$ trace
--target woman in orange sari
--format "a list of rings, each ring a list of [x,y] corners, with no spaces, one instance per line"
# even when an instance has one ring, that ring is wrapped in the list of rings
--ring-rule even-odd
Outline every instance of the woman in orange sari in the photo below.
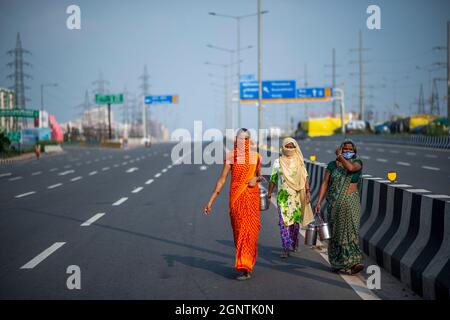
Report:
[[[230,198],[230,216],[236,250],[235,269],[241,273],[236,280],[246,280],[251,278],[251,274],[256,261],[257,253],[257,243],[260,227],[260,204],[258,183],[261,179],[260,170],[260,155],[250,150],[250,135],[247,129],[243,128],[238,130],[234,145],[234,149],[226,154],[225,163],[222,172],[218,180],[214,191],[204,209],[204,214],[210,214],[213,203],[225,184],[228,175],[231,171]]]

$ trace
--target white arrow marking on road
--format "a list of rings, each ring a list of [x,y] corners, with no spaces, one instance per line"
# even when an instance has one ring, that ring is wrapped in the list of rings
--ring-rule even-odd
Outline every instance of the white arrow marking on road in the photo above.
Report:
[[[154,180],[153,179],[149,179],[149,180],[144,183],[148,185],[151,184]]]
[[[139,187],[135,189],[131,192],[133,193],[137,193],[140,192],[143,188],[144,187]]]
[[[57,183],[59,184],[55,184],[48,187],[48,189],[52,189],[62,186],[62,183]]]
[[[156,173],[154,177],[157,178],[161,176],[161,173],[157,173],[157,175]]]
[[[32,269],[49,256],[65,244],[65,242],[56,242],[50,247],[45,250],[26,264],[19,269]]]
[[[95,215],[91,218],[79,226],[89,226],[93,223],[99,219],[106,214],[104,213],[99,213]]]
[[[32,192],[29,192],[15,196],[15,198],[21,198],[26,196],[31,195],[37,192],[33,191],[30,191]]]
[[[76,172],[73,170],[69,170],[67,171],[66,171],[59,173],[59,176],[63,176],[68,174]]]
[[[435,171],[439,171],[441,169],[434,167],[426,166],[422,166],[423,169],[431,170]]]
[[[94,175],[98,173],[97,171],[93,171],[89,173],[89,177],[90,176]]]
[[[9,181],[15,181],[23,178],[21,177],[23,176],[17,176],[19,177],[10,178]]]
[[[80,176],[76,177],[71,179],[72,182],[82,179],[82,177]]]
[[[410,166],[410,163],[404,162],[397,162],[398,165],[406,166]]]
[[[126,197],[124,197],[120,199],[114,203],[113,202],[113,206],[118,206],[122,204],[124,202],[128,200],[128,198]]]
[[[13,174],[9,173],[2,173],[4,174],[0,174],[0,178],[3,177],[10,176]]]
[[[138,168],[134,167],[132,168],[128,168],[130,169],[126,170],[127,173],[131,173],[138,170]]]
[[[202,171],[207,170],[207,166],[203,165],[201,166],[200,167],[201,172]]]

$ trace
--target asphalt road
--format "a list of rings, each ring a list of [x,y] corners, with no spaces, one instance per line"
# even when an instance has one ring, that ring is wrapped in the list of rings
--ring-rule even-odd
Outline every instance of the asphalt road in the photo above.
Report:
[[[389,275],[382,273],[382,290],[366,290],[364,274],[352,277],[331,273],[323,252],[302,245],[299,252],[285,260],[279,259],[280,245],[277,214],[273,205],[266,211],[261,212],[261,229],[259,241],[259,254],[252,280],[244,282],[236,281],[234,269],[234,247],[228,212],[228,183],[214,205],[212,216],[203,216],[202,209],[210,196],[222,165],[174,164],[171,159],[172,144],[159,144],[152,147],[130,150],[109,150],[69,147],[62,155],[49,156],[1,168],[0,175],[0,299],[274,299],[361,299],[365,298],[398,299],[416,299],[411,293]],[[81,271],[81,289],[68,290],[66,283],[69,276],[67,267],[77,265]]]
[[[376,177],[386,178],[388,171],[392,170],[397,172],[397,182],[410,185],[416,189],[424,189],[436,194],[450,195],[450,150],[445,150],[411,146],[371,143],[357,143],[358,153],[364,164],[363,173],[372,175]],[[326,163],[335,159],[335,151],[341,141],[322,141],[300,140],[299,143],[305,157],[307,158],[311,155],[316,155],[318,161]]]

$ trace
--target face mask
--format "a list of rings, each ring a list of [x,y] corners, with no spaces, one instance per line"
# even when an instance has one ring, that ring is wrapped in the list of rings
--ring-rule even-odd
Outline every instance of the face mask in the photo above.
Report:
[[[356,153],[352,152],[348,151],[350,152],[345,152],[342,154],[344,158],[348,160],[352,158],[355,154]]]

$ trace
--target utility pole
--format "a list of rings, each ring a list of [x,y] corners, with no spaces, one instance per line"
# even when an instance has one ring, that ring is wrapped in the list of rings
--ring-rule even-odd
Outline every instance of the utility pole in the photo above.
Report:
[[[424,94],[423,88],[423,84],[421,84],[419,97],[418,108],[418,114],[424,114],[425,112]]]
[[[308,87],[308,76],[307,65],[305,62],[304,67],[304,75],[305,87]],[[304,105],[305,111],[305,115],[306,121],[309,118],[308,105],[305,101]]]
[[[94,98],[95,100],[95,95],[100,94],[104,94],[108,93],[108,91],[107,87],[110,83],[110,82],[104,79],[102,71],[100,69],[98,79],[91,83],[97,87],[93,90]],[[101,128],[101,139],[103,139],[106,129],[106,115],[100,108],[102,107],[99,107],[98,112],[99,117],[102,119],[98,119],[100,123],[98,123]]]
[[[433,115],[433,114],[438,115],[440,114],[439,98],[437,86],[437,80],[435,77],[433,80],[433,86],[431,98],[430,103],[430,114]]]
[[[262,28],[262,23],[261,4],[262,0],[257,0],[257,30],[258,36],[257,34],[258,52],[258,137],[257,152],[259,152],[259,146],[262,142],[262,136],[260,132],[262,128],[263,124],[262,103],[262,31],[261,26]]]
[[[358,48],[349,50],[352,51],[357,51],[358,53],[358,58],[357,62],[359,66],[359,106],[360,120],[364,120],[365,116],[364,114],[365,110],[364,102],[364,93],[365,95],[364,88],[364,65],[367,61],[363,61],[363,51],[366,51],[370,49],[366,48],[363,48],[363,46],[362,31],[360,29],[359,34],[359,44]]]
[[[325,65],[325,67],[331,67],[332,69],[332,76],[331,74],[332,80],[332,87],[335,88],[336,88],[336,80],[337,76],[336,71],[336,67],[339,65],[336,65],[336,51],[334,47],[332,50],[332,64],[330,65]],[[332,113],[333,117],[336,117],[336,102],[333,98],[332,105]]]
[[[142,80],[142,85],[141,83],[140,87],[142,90],[142,105],[143,131],[143,137],[146,138],[147,136],[147,122],[149,122],[151,118],[151,110],[148,115],[148,121],[147,118],[147,109],[145,103],[145,96],[149,95],[149,90],[151,86],[149,82],[150,77],[148,73],[147,67],[145,64],[143,74],[138,78]],[[150,131],[150,136],[151,134],[151,129]]]

